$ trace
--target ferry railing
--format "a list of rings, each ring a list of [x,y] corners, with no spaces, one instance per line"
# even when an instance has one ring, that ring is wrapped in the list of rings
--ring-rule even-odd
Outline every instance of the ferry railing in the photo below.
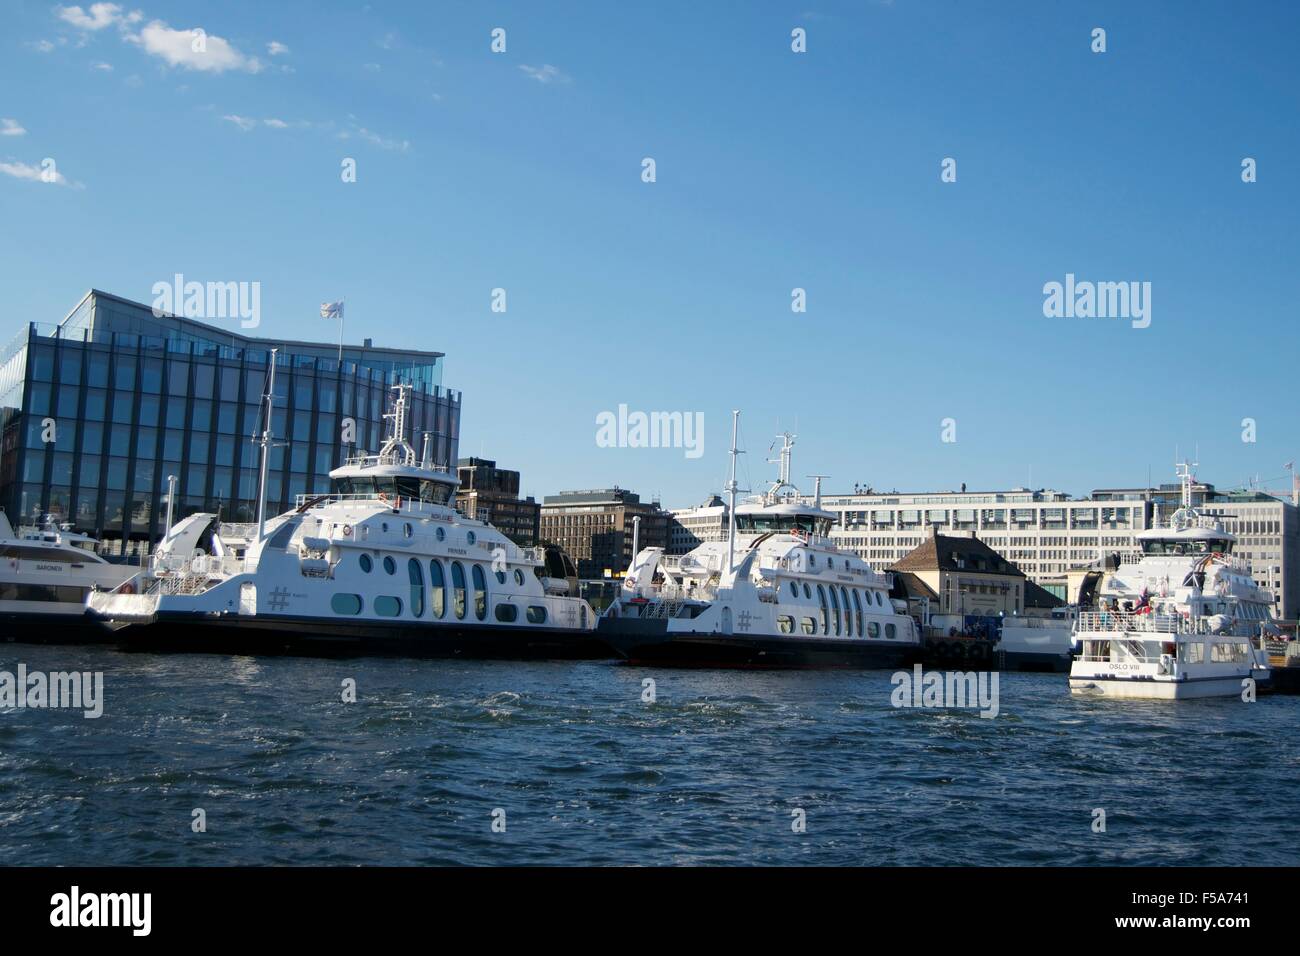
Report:
[[[1194,617],[1155,613],[1144,614],[1116,611],[1080,611],[1078,617],[1077,632],[1128,632],[1181,635],[1199,635],[1222,634],[1233,636],[1252,636],[1250,622],[1241,621],[1233,622],[1226,630],[1214,624],[1212,617]]]

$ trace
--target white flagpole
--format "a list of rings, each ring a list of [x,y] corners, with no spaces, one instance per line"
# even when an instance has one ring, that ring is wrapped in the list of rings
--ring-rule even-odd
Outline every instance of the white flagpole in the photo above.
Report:
[[[341,367],[342,359],[343,333],[344,317],[344,310],[341,305],[339,314],[340,326],[339,347],[338,358]]]

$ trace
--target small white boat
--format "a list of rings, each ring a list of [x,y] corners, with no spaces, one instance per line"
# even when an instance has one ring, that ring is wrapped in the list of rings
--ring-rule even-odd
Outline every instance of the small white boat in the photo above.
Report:
[[[1248,565],[1231,554],[1236,538],[1210,517],[1199,515],[1191,505],[1192,473],[1185,463],[1178,472],[1183,484],[1182,505],[1171,517],[1167,527],[1153,528],[1137,535],[1143,553],[1136,563],[1122,564],[1103,580],[1097,608],[1080,611],[1075,627],[1076,656],[1069,671],[1071,692],[1128,698],[1177,699],[1242,695],[1248,687],[1267,683],[1270,676],[1265,638],[1280,631],[1272,620],[1273,595],[1256,585]]]
[[[46,516],[40,527],[20,528],[16,534],[5,513],[0,512],[0,638],[45,643],[76,642],[107,638],[107,633],[87,615],[86,599],[93,590],[112,590],[139,571],[139,567],[111,563],[97,553],[96,539],[73,531],[69,523],[58,524],[52,516]]]

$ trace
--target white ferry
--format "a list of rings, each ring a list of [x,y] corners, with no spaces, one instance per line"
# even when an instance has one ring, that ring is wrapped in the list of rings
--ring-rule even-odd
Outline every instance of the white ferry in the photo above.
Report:
[[[0,639],[42,643],[75,642],[102,639],[108,635],[100,625],[87,615],[86,599],[93,589],[114,589],[140,570],[135,566],[111,563],[97,553],[97,540],[75,532],[68,523],[58,524],[52,516],[46,516],[41,526],[14,530],[6,515],[0,511]]]
[[[559,549],[521,548],[490,525],[459,513],[452,505],[458,479],[428,461],[428,441],[421,461],[405,436],[408,386],[397,386],[390,436],[378,455],[354,458],[330,472],[332,493],[298,496],[296,509],[253,526],[225,526],[209,513],[189,516],[167,532],[146,570],[111,593],[91,594],[90,610],[119,629],[118,636],[127,646],[255,653],[306,650],[316,653],[400,653],[421,656],[512,657],[607,657],[607,649],[594,637],[595,613],[577,593],[576,570]],[[263,433],[263,469],[270,435]]]
[[[877,572],[853,553],[841,551],[828,535],[834,516],[820,507],[820,482],[812,505],[801,503],[799,491],[790,482],[790,457],[794,436],[782,435],[779,478],[761,498],[736,506],[735,422],[733,418],[732,467],[727,542],[706,542],[678,559],[665,556],[661,547],[646,548],[635,554],[618,595],[601,617],[597,633],[630,663],[678,666],[772,668],[797,667],[894,667],[917,654],[920,644],[917,623],[890,600],[891,577]]]
[[[1079,612],[1074,641],[1079,651],[1071,665],[1070,691],[1118,697],[1164,699],[1241,695],[1250,682],[1267,683],[1270,673],[1263,639],[1279,632],[1272,619],[1273,595],[1256,585],[1248,565],[1231,553],[1236,538],[1213,519],[1199,514],[1191,505],[1192,472],[1186,462],[1179,466],[1183,501],[1166,526],[1140,532],[1141,559],[1121,565],[1102,581],[1097,609]]]

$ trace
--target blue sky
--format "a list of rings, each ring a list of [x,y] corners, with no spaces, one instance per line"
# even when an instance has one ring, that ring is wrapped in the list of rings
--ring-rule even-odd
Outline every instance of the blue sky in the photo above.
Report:
[[[1201,477],[1230,488],[1257,474],[1275,488],[1300,446],[1292,380],[1296,360],[1300,70],[1293,49],[1300,18],[1292,4],[867,2],[738,3],[148,3],[75,7],[10,0],[0,30],[0,295],[6,338],[29,320],[57,322],[90,286],[148,303],[153,284],[182,272],[188,280],[261,282],[263,335],[334,340],[338,329],[318,316],[322,300],[346,300],[348,339],[446,351],[445,383],[464,392],[461,454],[483,454],[522,471],[527,494],[622,484],[675,506],[697,502],[725,481],[731,407],[742,408],[743,484],[761,489],[773,470],[761,460],[776,430],[797,430],[794,475],[829,474],[828,490],[1048,486],[1082,495],[1092,488],[1173,479],[1175,452],[1199,447]],[[598,448],[595,416],[618,407],[704,413],[704,456],[673,449]],[[1152,283],[1151,323],[1043,316],[1044,282],[1078,279]],[[45,157],[55,159],[61,183],[31,179]],[[201,58],[185,42],[197,26],[209,37]],[[790,311],[792,288],[807,289],[807,313]],[[957,159],[957,182],[939,181],[943,158]],[[1242,158],[1256,159],[1258,182],[1242,183]],[[807,53],[791,52],[793,28],[807,30]],[[357,160],[357,182],[341,182],[343,158]],[[507,313],[489,310],[496,287],[507,290]],[[1106,29],[1106,53],[1091,52],[1093,28]],[[506,29],[506,53],[489,50],[495,27]],[[655,158],[657,182],[642,182],[642,158]],[[956,442],[941,442],[942,419],[956,419]],[[1256,420],[1257,441],[1242,442],[1242,418]]]

